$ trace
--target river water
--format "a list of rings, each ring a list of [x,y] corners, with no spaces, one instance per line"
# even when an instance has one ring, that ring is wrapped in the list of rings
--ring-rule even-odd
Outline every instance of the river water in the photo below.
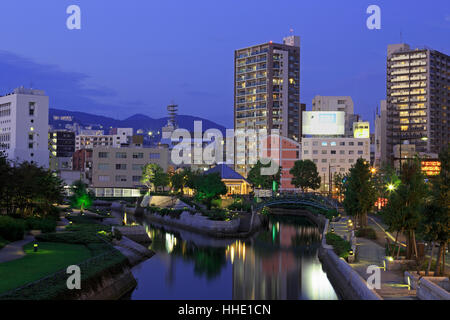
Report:
[[[268,228],[248,239],[215,239],[179,229],[156,224],[145,220],[136,221],[145,227],[152,241],[149,247],[156,253],[153,257],[133,268],[132,272],[139,284],[129,297],[134,300],[162,299],[166,300],[175,299],[185,300],[196,299],[202,300],[217,299],[290,299],[313,300],[334,300],[338,298],[325,273],[317,256],[317,252],[320,242],[319,229],[305,218],[288,216],[271,216]]]

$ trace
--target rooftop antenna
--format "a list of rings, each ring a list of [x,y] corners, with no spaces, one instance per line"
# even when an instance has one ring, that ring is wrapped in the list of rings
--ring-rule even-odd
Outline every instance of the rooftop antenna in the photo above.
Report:
[[[292,28],[291,27],[289,31],[292,36],[294,33],[294,29]]]
[[[169,105],[168,104],[167,109],[169,116],[168,124],[174,127],[175,128],[177,127],[176,118],[178,111],[178,105],[177,105],[172,102],[173,103]]]

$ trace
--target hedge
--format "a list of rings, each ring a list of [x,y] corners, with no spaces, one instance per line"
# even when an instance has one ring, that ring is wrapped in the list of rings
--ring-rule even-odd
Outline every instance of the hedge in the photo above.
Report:
[[[6,216],[0,216],[0,237],[4,238],[5,240],[12,241],[23,240],[26,227],[25,221],[16,219]]]
[[[44,233],[47,233],[55,231],[57,223],[54,219],[50,219],[46,218],[42,219],[43,218],[28,218],[26,219],[25,220],[27,230],[40,230]]]
[[[348,257],[351,247],[350,243],[334,233],[327,233],[326,236],[326,243],[329,245],[333,246],[333,248],[336,254],[340,257],[344,258]]]

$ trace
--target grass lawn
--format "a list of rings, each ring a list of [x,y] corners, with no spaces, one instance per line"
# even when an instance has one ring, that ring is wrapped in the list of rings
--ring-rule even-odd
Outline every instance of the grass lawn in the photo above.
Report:
[[[56,243],[48,242],[40,242],[38,252],[33,252],[33,242],[23,246],[26,256],[20,259],[3,263],[0,264],[0,294],[10,290],[40,279],[55,272],[65,268],[70,265],[77,264],[91,257],[91,251],[85,245],[77,244]]]

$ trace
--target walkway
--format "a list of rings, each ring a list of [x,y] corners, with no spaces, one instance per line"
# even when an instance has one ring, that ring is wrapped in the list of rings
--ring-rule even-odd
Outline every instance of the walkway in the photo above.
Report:
[[[33,241],[35,237],[31,235],[27,235],[23,240],[12,242],[8,244],[3,248],[0,251],[0,263],[3,263],[9,261],[15,260],[21,258],[25,256],[25,253],[23,249],[23,246]]]
[[[385,256],[385,247],[374,241],[363,238],[357,238],[356,247],[356,258],[354,263],[348,263],[360,276],[366,280],[371,275],[366,272],[368,266],[372,265],[383,266],[383,260]],[[385,300],[412,300],[416,299],[416,294],[415,290],[408,290],[404,283],[402,271],[385,271],[381,268],[381,289],[374,290]],[[350,230],[348,227],[348,217],[343,216],[340,221],[331,223],[331,227],[334,227],[335,233],[348,240],[350,236]]]

